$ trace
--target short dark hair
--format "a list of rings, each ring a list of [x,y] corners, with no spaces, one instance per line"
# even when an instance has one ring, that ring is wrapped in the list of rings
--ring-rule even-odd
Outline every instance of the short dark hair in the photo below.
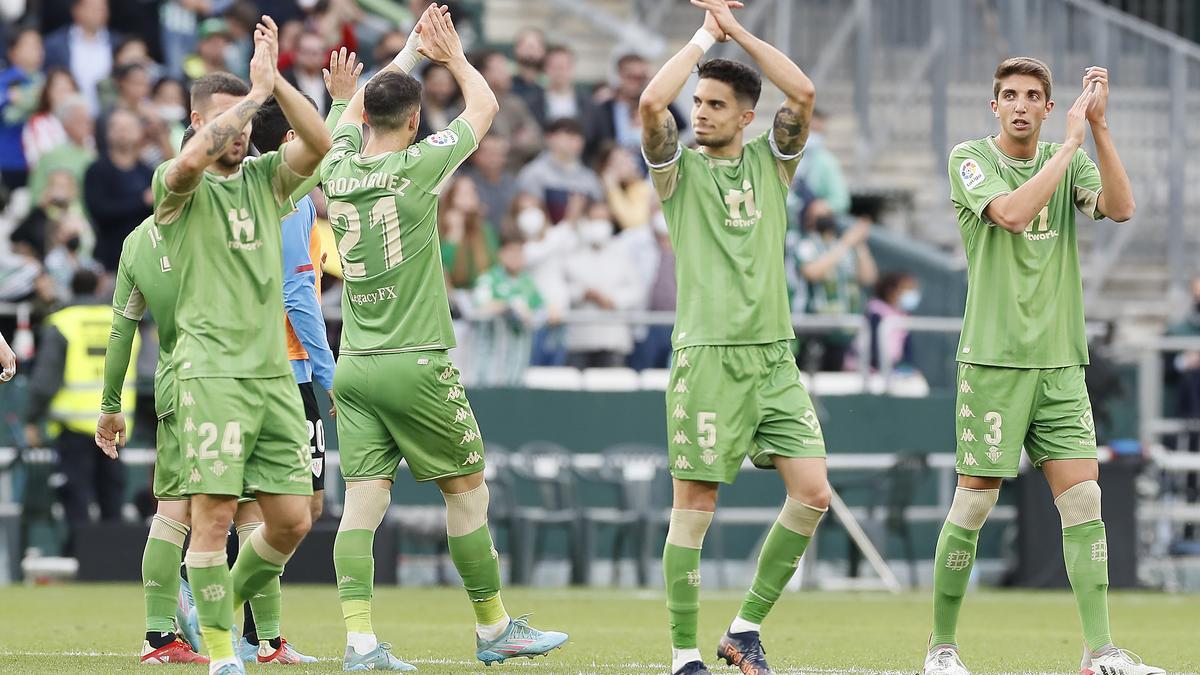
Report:
[[[377,75],[367,83],[364,93],[364,110],[367,115],[369,125],[375,129],[388,130],[398,129],[419,105],[421,98],[421,84],[414,78],[406,74],[388,71]]]
[[[648,59],[636,52],[631,52],[622,55],[617,59],[616,66],[618,71],[626,65],[630,63],[646,63]]]
[[[127,63],[116,67],[112,73],[113,80],[119,82],[124,80],[129,76],[137,71],[148,72],[146,66],[140,63]]]
[[[195,111],[207,106],[212,97],[217,94],[225,94],[235,96],[245,96],[249,94],[250,88],[246,82],[232,74],[218,71],[204,75],[194,82],[191,89],[191,110]]]
[[[565,54],[575,59],[575,51],[568,46],[561,44],[547,46],[545,55],[547,58],[551,55],[560,53]]]
[[[762,83],[760,75],[752,68],[745,64],[733,60],[716,58],[699,65],[698,73],[699,79],[713,79],[729,85],[733,90],[736,98],[747,104],[751,108],[756,106],[760,96]]]
[[[504,53],[498,50],[489,48],[484,48],[475,51],[470,55],[469,60],[470,64],[477,70],[481,72],[485,71],[490,60],[495,57],[500,57],[506,60],[509,59]]]
[[[272,96],[267,99],[254,116],[251,135],[251,141],[261,154],[277,150],[284,140],[288,131],[292,128],[277,100]],[[302,94],[314,108],[318,107],[315,101],[306,94]]]
[[[874,297],[887,301],[904,282],[908,280],[915,280],[915,276],[912,273],[905,271],[894,270],[883,273],[879,278],[874,289]]]
[[[74,274],[71,281],[71,289],[74,296],[87,296],[96,294],[99,285],[99,276],[92,270],[85,268],[80,268]]]
[[[558,133],[568,133],[581,136],[584,135],[583,127],[577,119],[570,117],[560,117],[549,122],[545,129],[545,135],[549,136]]]
[[[1037,78],[1043,86],[1046,100],[1050,99],[1052,76],[1049,66],[1040,60],[1030,57],[1014,57],[1002,61],[998,66],[994,74],[993,98],[998,98],[1001,86],[1001,80],[1013,75],[1027,75]]]

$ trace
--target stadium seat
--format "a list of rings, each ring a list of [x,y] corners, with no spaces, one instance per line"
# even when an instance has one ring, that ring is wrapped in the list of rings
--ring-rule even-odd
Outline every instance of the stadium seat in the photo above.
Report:
[[[612,583],[618,586],[621,579],[620,564],[624,553],[631,553],[636,561],[636,578],[639,586],[649,586],[649,549],[644,543],[654,478],[666,456],[665,449],[649,445],[633,443],[615,446],[604,451],[602,463],[592,467],[581,467],[577,462],[574,469],[581,483],[579,493],[580,505],[585,515],[584,539],[585,549],[590,558],[599,525],[611,528],[611,543],[613,572]]]
[[[639,389],[639,377],[637,372],[629,368],[615,367],[613,368],[588,368],[583,370],[582,375],[583,390],[588,391],[602,391],[613,392],[634,391]]]
[[[524,382],[526,387],[534,389],[565,390],[579,390],[583,388],[583,379],[582,374],[577,368],[563,367],[528,367],[524,374]]]
[[[670,369],[646,369],[639,372],[640,386],[642,390],[665,391],[669,383],[670,373]]]
[[[565,534],[570,568],[570,584],[583,585],[588,583],[590,562],[584,555],[583,518],[576,499],[574,475],[571,469],[571,453],[557,444],[545,442],[532,442],[524,445],[509,458],[508,467],[514,486],[519,485],[522,489],[511,491],[512,515],[520,533],[519,539],[520,555],[514,559],[512,577],[515,584],[528,584],[545,549],[546,535],[552,530],[561,530]]]

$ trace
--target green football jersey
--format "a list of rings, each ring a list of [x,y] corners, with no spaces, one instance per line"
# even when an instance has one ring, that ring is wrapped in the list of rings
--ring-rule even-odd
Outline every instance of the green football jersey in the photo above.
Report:
[[[474,130],[460,116],[445,129],[401,151],[364,156],[362,130],[354,124],[342,124],[333,135],[333,147],[319,167],[328,206],[328,217],[337,242],[344,277],[342,356],[447,349],[455,346],[441,257],[437,221],[438,195],[452,173],[478,146]]]
[[[198,377],[267,378],[284,376],[292,373],[287,357],[283,320],[281,219],[291,208],[290,195],[305,179],[287,167],[282,149],[245,160],[238,171],[226,178],[207,170],[198,186],[188,194],[171,193],[164,180],[170,161],[157,168],[153,181],[155,200],[154,220],[179,253],[174,266],[178,270],[180,292],[176,315],[178,336],[174,357],[178,379],[184,380]]]
[[[740,158],[718,158],[681,146],[672,160],[660,165],[650,165],[651,177],[661,200],[676,261],[677,312],[672,341],[675,349],[696,345],[764,344],[794,338],[787,291],[784,252],[787,223],[785,199],[801,155],[785,156],[777,151],[768,131],[745,144]]]
[[[146,219],[126,237],[119,260],[113,302],[113,312],[139,323],[148,308],[156,323],[159,343],[159,352],[155,374],[155,408],[160,419],[174,410],[174,376],[172,358],[177,336],[175,314],[179,291],[178,276],[173,266],[178,257],[171,255],[171,249],[151,217]]]
[[[964,363],[1021,368],[1054,368],[1088,364],[1088,357],[1074,208],[1094,219],[1104,218],[1097,205],[1102,183],[1095,163],[1081,150],[1077,150],[1064,177],[1048,203],[1023,232],[1017,235],[991,223],[985,215],[986,206],[995,198],[1013,191],[1035,175],[1061,146],[1054,143],[1040,142],[1032,159],[1016,159],[1003,154],[991,137],[959,143],[951,153],[948,167],[952,196],[968,261],[968,294],[957,360]]]

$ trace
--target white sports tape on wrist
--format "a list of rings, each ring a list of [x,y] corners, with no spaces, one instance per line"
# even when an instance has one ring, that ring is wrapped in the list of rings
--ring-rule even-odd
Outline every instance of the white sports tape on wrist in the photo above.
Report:
[[[403,73],[409,74],[425,59],[417,50],[421,45],[419,34],[413,34],[408,41],[402,51],[398,53],[393,62]]]
[[[716,38],[704,28],[699,28],[688,43],[698,46],[705,54],[716,42]]]

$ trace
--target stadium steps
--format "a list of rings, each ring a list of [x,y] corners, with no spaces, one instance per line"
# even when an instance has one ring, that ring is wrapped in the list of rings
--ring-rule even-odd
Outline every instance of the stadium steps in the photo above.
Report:
[[[566,44],[576,52],[576,77],[583,82],[603,82],[608,80],[612,64],[619,46],[610,35],[598,30],[590,23],[558,8],[549,0],[488,0],[484,17],[484,31],[487,42],[494,44],[510,44],[521,29],[528,26],[538,26],[545,29],[547,44]],[[631,19],[634,9],[632,0],[588,0],[588,8],[607,13],[622,19]]]

